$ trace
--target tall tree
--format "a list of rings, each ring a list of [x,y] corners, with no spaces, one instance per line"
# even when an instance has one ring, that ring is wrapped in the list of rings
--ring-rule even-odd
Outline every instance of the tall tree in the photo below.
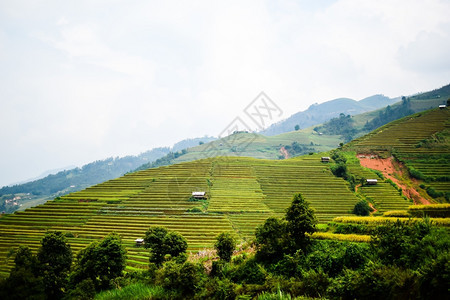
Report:
[[[216,241],[214,247],[217,251],[218,256],[223,260],[229,262],[231,261],[231,258],[234,250],[236,246],[236,242],[233,236],[228,232],[223,232],[217,236]]]
[[[317,220],[314,213],[314,210],[309,207],[309,202],[306,201],[300,193],[294,195],[293,200],[290,207],[286,211],[285,219],[287,222],[286,228],[292,245],[295,248],[289,248],[295,250],[301,249],[305,250],[305,247],[309,245],[310,241],[309,234],[310,234],[316,231]]]
[[[62,232],[56,231],[58,232],[50,232],[45,235],[41,242],[41,247],[38,251],[37,257],[40,265],[40,269],[43,277],[45,292],[49,299],[60,299],[64,295],[66,288],[68,276],[72,262],[72,251],[68,243],[66,238]]]

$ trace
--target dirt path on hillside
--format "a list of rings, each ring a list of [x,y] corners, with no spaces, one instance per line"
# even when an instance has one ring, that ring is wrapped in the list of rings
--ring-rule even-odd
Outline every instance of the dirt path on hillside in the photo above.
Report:
[[[374,156],[370,156],[358,155],[358,157],[362,166],[377,170],[382,172],[385,178],[392,180],[395,183],[402,189],[404,195],[413,200],[415,204],[432,204],[429,200],[423,197],[412,187],[408,186],[397,179],[397,177],[404,177],[404,166],[394,161],[393,157],[387,158],[381,158]]]
[[[281,147],[280,150],[281,154],[283,155],[285,159],[288,159],[289,158],[289,154],[287,150],[286,151],[285,147]]]

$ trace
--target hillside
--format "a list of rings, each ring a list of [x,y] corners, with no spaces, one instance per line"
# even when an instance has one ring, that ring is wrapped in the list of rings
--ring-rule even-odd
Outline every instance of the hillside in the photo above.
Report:
[[[409,184],[412,188],[441,202],[450,200],[450,155],[449,151],[450,147],[450,112],[448,108],[444,109],[438,109],[434,109],[412,115],[390,123],[368,134],[353,141],[343,148],[354,151],[361,154],[375,154],[381,157],[388,158],[392,156],[396,161],[400,163],[399,167],[404,167],[410,177]]]
[[[171,153],[178,151],[204,143],[215,140],[215,138],[206,136],[201,138],[186,139],[176,143],[172,148],[166,147],[155,148],[135,156],[129,156],[103,159],[85,165],[80,168],[75,167],[48,174],[42,178],[27,182],[4,187],[0,189],[0,211],[11,213],[18,209],[20,210],[43,203],[58,196],[81,190],[88,187],[122,175],[133,170],[142,165],[156,160]]]
[[[0,217],[0,256],[6,258],[11,249],[21,244],[28,244],[35,252],[43,235],[49,230],[60,230],[66,234],[75,252],[83,248],[91,242],[114,231],[120,234],[128,251],[128,270],[146,268],[148,260],[148,251],[134,246],[134,239],[142,237],[149,226],[160,225],[179,232],[188,240],[189,250],[194,251],[212,246],[216,235],[221,232],[234,232],[242,241],[252,238],[255,228],[270,216],[281,216],[289,205],[294,193],[301,193],[315,210],[320,223],[327,223],[339,216],[351,216],[353,207],[362,199],[369,201],[376,210],[375,215],[394,210],[406,210],[413,200],[403,195],[396,185],[360,165],[356,156],[365,153],[374,157],[389,155],[393,153],[404,158],[418,152],[422,158],[442,156],[438,160],[449,155],[449,145],[434,145],[430,148],[415,147],[422,142],[449,129],[449,110],[433,109],[389,124],[331,153],[336,162],[326,163],[321,162],[321,153],[280,160],[271,160],[240,157],[220,156],[135,172],[56,199],[36,207]],[[333,175],[338,160],[345,161],[347,177],[340,177]],[[379,182],[373,186],[359,186],[358,181],[365,178],[377,178]],[[4,276],[13,264],[11,259],[2,260],[0,271]],[[195,200],[191,198],[192,191],[205,191],[209,197],[203,200]],[[443,183],[445,189],[449,182],[436,179],[425,184]],[[438,171],[438,164],[430,172]],[[444,133],[446,144],[448,139]],[[448,162],[443,166],[448,168]]]
[[[15,185],[2,187],[0,190],[0,210],[9,213],[18,209],[22,209],[43,203],[58,196],[74,192],[104,181],[121,176],[127,172],[147,162],[156,160],[170,152],[170,148],[156,148],[136,156],[129,156],[105,159],[96,161],[85,165],[80,168],[76,168],[61,171],[55,174],[51,174],[43,178],[29,182]]]
[[[311,153],[328,151],[343,143],[365,134],[389,122],[414,112],[436,107],[450,97],[450,84],[439,89],[405,98],[407,106],[404,101],[373,111],[355,115],[360,111],[366,111],[389,104],[401,99],[390,99],[381,95],[377,95],[357,101],[345,98],[337,99],[320,104],[311,106],[307,111],[298,113],[278,124],[273,125],[284,127],[288,132],[273,136],[267,136],[255,133],[240,133],[215,141],[215,137],[207,137],[188,139],[176,143],[172,148],[160,148],[149,151],[138,156],[129,156],[121,158],[111,158],[94,162],[79,168],[62,171],[34,181],[0,189],[0,211],[11,212],[36,205],[58,196],[73,192],[118,176],[135,169],[141,170],[199,159],[223,155],[228,156],[241,156],[270,159],[283,159]],[[305,128],[307,123],[299,123],[300,119],[306,122],[314,120],[313,124],[318,124],[320,118],[327,120],[326,124]],[[293,131],[295,125],[299,125],[303,130]]]
[[[260,133],[269,136],[280,134],[287,132],[293,131],[296,125],[303,129],[326,122],[331,119],[339,116],[340,112],[346,115],[355,115],[374,110],[391,105],[400,100],[398,99],[391,99],[382,95],[375,95],[358,101],[347,98],[341,98],[332,100],[319,104],[312,104],[307,110],[297,113],[282,121],[272,125]]]

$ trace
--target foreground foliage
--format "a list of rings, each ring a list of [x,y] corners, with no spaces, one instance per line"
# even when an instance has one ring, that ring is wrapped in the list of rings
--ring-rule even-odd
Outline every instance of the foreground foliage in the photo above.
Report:
[[[283,219],[270,218],[257,228],[255,235],[255,254],[251,251],[242,251],[232,256],[235,245],[234,238],[227,233],[219,234],[216,239],[216,248],[219,252],[218,257],[211,256],[195,260],[186,260],[184,237],[162,227],[150,227],[145,236],[148,249],[152,254],[148,270],[123,273],[125,252],[117,235],[111,234],[101,241],[92,244],[78,254],[69,278],[62,276],[57,282],[68,283],[52,290],[46,287],[42,270],[47,270],[43,263],[64,269],[72,255],[59,232],[47,234],[38,253],[44,253],[54,245],[53,249],[59,249],[63,251],[34,256],[28,248],[20,247],[15,258],[15,265],[8,279],[0,284],[1,299],[31,298],[36,299],[160,299],[303,299],[311,298],[352,299],[442,299],[447,297],[450,286],[450,238],[447,229],[435,227],[430,219],[399,220],[392,223],[385,223],[374,227],[367,242],[310,239],[311,236],[330,233],[317,232],[314,212],[302,195],[296,193]]]

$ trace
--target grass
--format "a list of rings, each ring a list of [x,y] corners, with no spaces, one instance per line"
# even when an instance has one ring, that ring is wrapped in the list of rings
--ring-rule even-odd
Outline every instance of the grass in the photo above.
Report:
[[[97,300],[125,300],[164,299],[168,299],[170,298],[167,292],[160,286],[153,286],[147,285],[140,283],[136,283],[127,286],[121,289],[115,289],[101,292],[97,294],[94,299]]]

